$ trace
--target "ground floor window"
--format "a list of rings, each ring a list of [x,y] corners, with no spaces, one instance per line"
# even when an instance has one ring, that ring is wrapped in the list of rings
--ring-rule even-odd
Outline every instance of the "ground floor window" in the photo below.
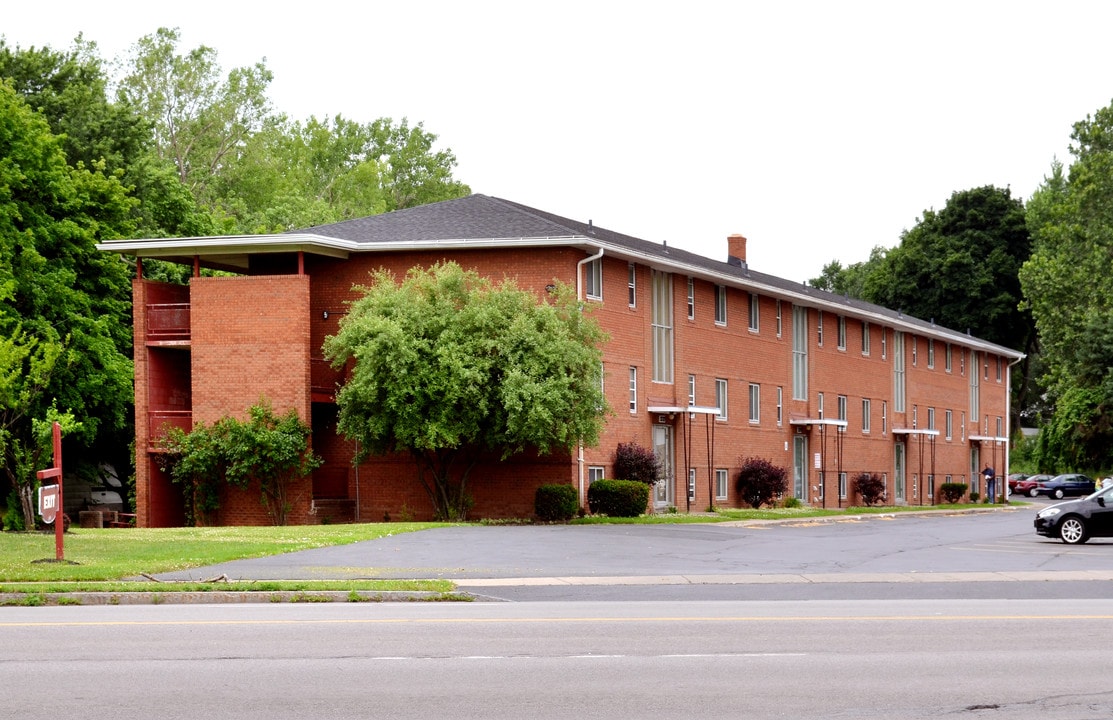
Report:
[[[725,469],[716,469],[716,499],[725,500],[728,494],[728,471]]]
[[[593,483],[604,478],[604,467],[600,466],[590,466],[588,469],[588,480],[589,484]]]

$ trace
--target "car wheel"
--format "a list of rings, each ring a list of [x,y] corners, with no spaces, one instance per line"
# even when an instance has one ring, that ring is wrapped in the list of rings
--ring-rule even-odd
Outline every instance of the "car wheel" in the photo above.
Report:
[[[1051,493],[1055,499],[1062,499],[1064,496],[1064,492],[1062,488],[1057,488]]]
[[[1064,543],[1071,544],[1078,544],[1085,543],[1088,538],[1084,522],[1078,516],[1070,516],[1062,520],[1060,524],[1060,537]]]
[[[1033,498],[1038,497],[1039,493],[1037,489],[1034,487],[1029,490],[1029,496]]]

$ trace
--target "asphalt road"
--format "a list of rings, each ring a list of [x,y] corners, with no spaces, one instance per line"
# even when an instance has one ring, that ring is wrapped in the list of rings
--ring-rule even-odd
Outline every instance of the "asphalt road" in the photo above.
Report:
[[[1032,525],[1035,507],[1003,508],[978,513],[867,515],[823,521],[676,525],[520,526],[461,526],[403,534],[377,540],[241,561],[157,576],[161,579],[199,579],[225,575],[230,579],[373,578],[447,578],[480,597],[500,600],[639,599],[703,600],[849,598],[1012,597],[1016,598],[1105,597],[1113,577],[1113,541],[1093,540],[1082,546],[1070,546],[1035,535]]]

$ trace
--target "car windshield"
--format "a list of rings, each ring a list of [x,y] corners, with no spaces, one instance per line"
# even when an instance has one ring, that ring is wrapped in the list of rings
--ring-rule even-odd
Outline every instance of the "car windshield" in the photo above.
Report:
[[[1106,487],[1100,487],[1088,496],[1087,499],[1094,499],[1100,496],[1108,500],[1113,496],[1113,485]]]

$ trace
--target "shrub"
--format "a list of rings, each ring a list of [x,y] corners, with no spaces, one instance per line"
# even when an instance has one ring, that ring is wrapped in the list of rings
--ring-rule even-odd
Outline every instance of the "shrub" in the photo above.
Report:
[[[614,454],[614,478],[637,481],[651,486],[656,483],[660,475],[660,464],[654,452],[634,442],[619,443]]]
[[[854,490],[861,499],[862,503],[867,507],[880,503],[884,496],[885,492],[885,484],[883,479],[877,474],[863,472],[854,477]]]
[[[648,503],[650,486],[642,482],[629,480],[600,480],[591,484],[588,491],[588,504],[592,513],[616,517],[636,517],[644,513]]]
[[[742,501],[756,509],[785,493],[787,489],[787,471],[762,458],[752,457],[743,460],[737,481],[737,490]]]
[[[939,487],[939,492],[944,504],[954,504],[959,502],[966,493],[968,486],[964,483],[944,483]]]
[[[538,487],[535,494],[535,513],[538,518],[544,521],[569,521],[578,511],[578,495],[575,487],[568,484],[550,484]]]

